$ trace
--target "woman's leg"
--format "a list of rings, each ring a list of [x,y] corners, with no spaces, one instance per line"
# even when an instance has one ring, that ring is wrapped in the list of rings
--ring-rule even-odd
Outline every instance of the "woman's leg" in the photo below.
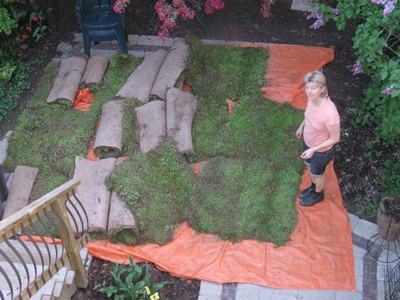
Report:
[[[326,182],[326,177],[324,172],[321,176],[312,176],[312,180],[315,184],[316,185],[315,192],[319,193],[320,192],[323,190]]]

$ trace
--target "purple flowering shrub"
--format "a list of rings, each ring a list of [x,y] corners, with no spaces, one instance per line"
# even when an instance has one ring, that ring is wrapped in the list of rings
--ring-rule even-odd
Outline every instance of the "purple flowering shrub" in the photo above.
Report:
[[[399,24],[400,16],[400,2],[396,0],[338,0],[335,7],[326,5],[319,0],[314,2],[320,6],[318,10],[310,14],[308,18],[317,19],[311,26],[313,30],[319,28],[332,19],[340,30],[344,29],[348,20],[355,20],[357,26],[353,40],[354,53],[357,58],[351,70],[354,76],[368,76],[372,79],[364,94],[364,98],[359,101],[358,105],[356,122],[363,125],[370,123],[376,126],[376,139],[388,147],[394,147],[400,143],[400,28]]]

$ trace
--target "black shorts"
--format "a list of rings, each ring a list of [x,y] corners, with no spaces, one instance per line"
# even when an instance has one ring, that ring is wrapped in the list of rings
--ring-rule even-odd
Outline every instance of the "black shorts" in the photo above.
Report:
[[[313,156],[311,158],[307,159],[304,160],[305,164],[309,165],[310,167],[310,172],[312,176],[318,177],[323,175],[325,171],[326,167],[333,158],[336,151],[336,143],[330,150],[323,152],[314,152]],[[303,150],[305,151],[310,148],[303,142]]]

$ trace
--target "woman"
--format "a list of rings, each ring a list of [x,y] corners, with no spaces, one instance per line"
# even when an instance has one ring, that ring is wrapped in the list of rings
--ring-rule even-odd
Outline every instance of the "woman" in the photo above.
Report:
[[[328,96],[325,76],[320,71],[314,71],[305,75],[303,82],[308,100],[308,102],[303,121],[296,132],[297,139],[303,138],[303,147],[304,151],[301,155],[306,164],[310,166],[310,172],[312,179],[311,186],[300,192],[299,196],[301,200],[300,204],[304,206],[311,206],[323,200],[324,198],[323,190],[326,182],[325,172],[325,168],[333,158],[335,153],[336,145],[340,140],[340,117],[334,104]]]

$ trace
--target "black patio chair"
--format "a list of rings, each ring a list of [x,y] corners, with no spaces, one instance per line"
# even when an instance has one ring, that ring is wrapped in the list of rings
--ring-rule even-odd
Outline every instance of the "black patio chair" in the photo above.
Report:
[[[82,31],[84,46],[84,53],[90,57],[90,52],[91,42],[95,42],[117,40],[119,47],[123,52],[128,53],[127,42],[127,38],[125,26],[125,14],[119,14],[114,11],[113,7],[115,0],[78,0],[76,6],[76,14]]]

